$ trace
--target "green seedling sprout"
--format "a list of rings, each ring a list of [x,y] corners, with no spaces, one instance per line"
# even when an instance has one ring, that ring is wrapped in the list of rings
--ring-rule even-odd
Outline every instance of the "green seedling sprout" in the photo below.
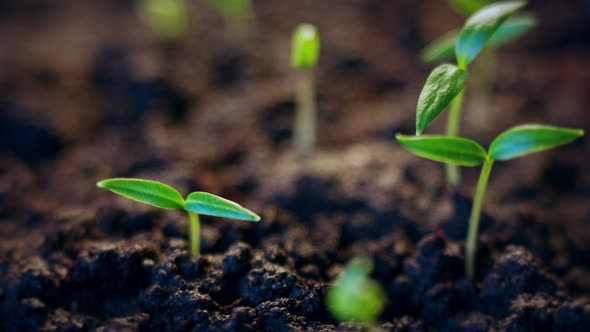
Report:
[[[186,0],[140,0],[138,8],[140,15],[144,21],[158,38],[164,43],[173,43],[183,38],[187,32],[189,23]]]
[[[295,149],[300,156],[309,156],[312,152],[316,143],[317,120],[314,81],[314,70],[319,59],[320,51],[320,40],[318,31],[314,25],[305,23],[307,24],[300,24],[294,31],[292,39],[291,62],[292,67],[297,70],[296,97],[296,107],[294,133]]]
[[[385,300],[385,293],[380,284],[370,278],[369,275],[373,269],[371,261],[366,258],[355,258],[349,263],[336,279],[333,286],[329,290],[327,294],[327,302],[328,308],[332,315],[340,321],[354,321],[366,324],[372,326],[383,311]]]
[[[189,234],[190,252],[192,256],[200,254],[200,224],[199,215],[205,215],[257,222],[261,219],[258,215],[234,202],[212,194],[204,192],[192,192],[184,199],[178,191],[170,186],[156,181],[128,178],[115,178],[101,181],[97,183],[98,187],[103,188],[130,199],[160,208],[169,210],[182,209],[188,212],[189,216]]]
[[[208,4],[219,13],[227,25],[238,35],[245,38],[250,36],[254,28],[256,17],[254,9],[251,0],[209,0]]]
[[[502,133],[493,140],[487,152],[481,145],[470,139],[458,137],[426,135],[420,136],[407,136],[399,134],[395,136],[402,146],[417,156],[453,165],[470,167],[483,165],[476,189],[471,212],[465,250],[466,274],[468,278],[473,279],[475,274],[475,262],[476,248],[481,210],[485,192],[493,163],[497,161],[502,161],[521,157],[536,152],[546,150],[572,142],[584,134],[583,130],[565,128],[543,125],[522,125],[510,129]]]
[[[484,6],[468,18],[464,26],[456,36],[450,35],[443,36],[445,44],[454,43],[454,52],[458,65],[443,64],[435,69],[427,80],[420,97],[417,109],[416,134],[420,135],[440,113],[450,105],[450,113],[448,117],[446,132],[447,136],[459,136],[460,115],[463,103],[467,74],[469,65],[484,48],[492,42],[499,45],[516,36],[518,31],[522,32],[522,29],[515,28],[518,22],[505,25],[509,18],[525,6],[527,2],[519,1],[506,1]],[[460,181],[460,175],[458,167],[447,163],[446,168],[447,182],[456,187]],[[433,50],[426,52],[431,59],[441,55],[447,55],[451,53],[449,49],[439,45]],[[463,3],[462,0],[455,3]]]

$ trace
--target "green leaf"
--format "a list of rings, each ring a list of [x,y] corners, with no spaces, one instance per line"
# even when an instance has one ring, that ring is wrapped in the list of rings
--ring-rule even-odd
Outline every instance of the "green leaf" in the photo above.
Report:
[[[462,91],[465,86],[468,74],[467,72],[453,65],[448,64],[444,64],[435,68],[428,78],[419,97],[416,112],[416,134],[419,135],[442,113],[456,96]]]
[[[294,68],[301,69],[311,68],[315,67],[319,59],[320,47],[320,41],[319,34],[315,26],[311,24],[300,24],[293,33],[292,42],[291,64]]]
[[[506,160],[553,148],[562,145],[569,143],[584,135],[584,131],[580,129],[563,128],[544,125],[522,125],[510,129],[504,132],[494,139],[489,149],[489,153],[490,157],[496,160]]]
[[[256,222],[261,219],[258,215],[234,202],[212,194],[204,192],[194,192],[188,195],[184,208],[189,211],[199,214],[235,219],[252,221]]]
[[[444,34],[444,35],[430,43],[426,48],[422,50],[421,55],[422,59],[427,63],[440,62],[449,60],[455,57],[455,43],[457,39],[459,32],[458,30],[453,30]]]
[[[459,67],[466,68],[471,61],[478,55],[492,36],[507,18],[525,6],[527,2],[519,1],[506,1],[489,5],[481,9],[470,17],[466,22],[456,42],[455,49],[457,60]]]
[[[476,166],[481,164],[486,160],[487,156],[485,151],[481,145],[474,141],[469,139],[459,137],[441,136],[430,135],[420,136],[409,136],[398,134],[395,136],[402,146],[411,152],[418,156],[436,161],[463,166]]]
[[[493,1],[491,0],[448,0],[450,6],[457,12],[465,16],[469,16],[486,5]]]
[[[165,209],[172,209],[183,208],[184,204],[184,200],[178,191],[171,187],[160,182],[140,179],[126,178],[115,178],[101,181],[97,183],[98,187],[107,189],[115,193],[133,200]]]
[[[536,19],[531,15],[522,14],[524,15],[520,15],[508,18],[498,29],[491,37],[488,43],[490,47],[496,48],[501,46],[523,35],[531,29],[536,26]]]

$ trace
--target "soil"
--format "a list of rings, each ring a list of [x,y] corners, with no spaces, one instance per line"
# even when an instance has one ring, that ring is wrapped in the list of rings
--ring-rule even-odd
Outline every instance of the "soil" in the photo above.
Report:
[[[419,62],[419,48],[462,21],[443,2],[357,0],[325,1],[256,1],[257,35],[238,38],[204,3],[191,2],[193,28],[186,39],[175,45],[159,45],[135,15],[133,1],[9,0],[0,2],[0,244],[0,331],[362,331],[362,325],[337,322],[325,308],[325,296],[331,281],[352,257],[365,254],[375,260],[374,278],[386,288],[388,304],[377,325],[388,331],[590,331],[590,174],[590,148],[587,137],[557,150],[495,165],[484,207],[475,281],[464,279],[463,241],[478,169],[464,168],[462,189],[453,192],[444,186],[442,165],[411,156],[394,141],[395,132],[412,133],[416,99],[432,66]],[[537,0],[528,6],[541,22],[533,33],[499,51],[496,82],[488,94],[469,86],[463,129],[465,135],[486,143],[509,126],[530,122],[589,128],[590,45],[589,10],[585,1],[558,2]],[[154,179],[174,185],[183,193],[201,189],[235,200],[261,214],[260,224],[203,217],[201,256],[191,258],[187,252],[187,217],[178,211],[160,211],[95,188],[99,179],[124,176]],[[301,21],[317,22],[323,38],[321,66],[318,70],[319,145],[314,157],[304,162],[293,155],[291,143],[293,73],[288,64],[290,30]],[[429,130],[442,132],[442,118]]]

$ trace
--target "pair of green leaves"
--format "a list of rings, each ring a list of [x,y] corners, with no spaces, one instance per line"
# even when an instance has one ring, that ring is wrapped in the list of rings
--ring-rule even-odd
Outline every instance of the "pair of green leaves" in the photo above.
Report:
[[[536,19],[531,15],[524,14],[508,18],[492,35],[485,46],[494,49],[498,48],[513,40],[523,35],[531,29],[536,26]],[[455,57],[455,45],[458,39],[460,30],[452,30],[434,41],[423,50],[421,55],[423,60],[429,63],[447,61]]]
[[[185,200],[178,191],[172,187],[160,182],[140,179],[124,178],[117,178],[100,181],[96,186],[104,188],[130,199],[164,209],[181,209],[198,214],[242,220],[252,221],[256,222],[261,219],[258,215],[234,202],[212,194],[204,192],[194,192],[189,194]]]
[[[467,66],[483,48],[489,40],[508,17],[523,7],[526,2],[514,1],[509,1],[486,6],[477,12],[467,20],[455,43],[455,52],[459,66],[444,64],[434,69],[428,78],[418,100],[416,112],[416,135],[421,135],[428,126],[440,115],[465,87],[468,75],[466,70]],[[509,32],[504,32],[497,40],[506,40]]]
[[[479,143],[467,138],[429,135],[421,136],[407,136],[399,134],[395,136],[402,146],[418,156],[436,161],[463,166],[478,166],[489,159],[496,160],[507,160],[546,150],[569,143],[584,135],[583,130],[541,125],[522,125],[510,129],[497,136],[491,144],[487,153]]]

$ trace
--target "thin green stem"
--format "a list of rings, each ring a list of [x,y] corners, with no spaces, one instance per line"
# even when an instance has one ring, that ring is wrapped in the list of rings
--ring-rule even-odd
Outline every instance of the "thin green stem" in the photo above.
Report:
[[[452,100],[449,116],[447,122],[447,136],[458,136],[460,119],[460,115],[464,98],[464,94],[465,88]],[[452,186],[456,187],[460,182],[460,176],[459,167],[456,165],[446,164],[446,170],[447,180]]]
[[[465,250],[466,274],[469,279],[474,279],[475,273],[475,260],[480,218],[482,205],[486,189],[493,163],[493,159],[488,158],[483,165],[476,189],[476,193],[473,202],[470,218]]]
[[[313,151],[316,140],[316,124],[317,120],[315,95],[313,69],[298,70],[296,93],[296,108],[294,136],[296,150],[299,155],[305,157],[310,155]]]
[[[189,212],[189,241],[190,253],[192,256],[196,256],[200,254],[200,222],[198,214],[193,212]]]

